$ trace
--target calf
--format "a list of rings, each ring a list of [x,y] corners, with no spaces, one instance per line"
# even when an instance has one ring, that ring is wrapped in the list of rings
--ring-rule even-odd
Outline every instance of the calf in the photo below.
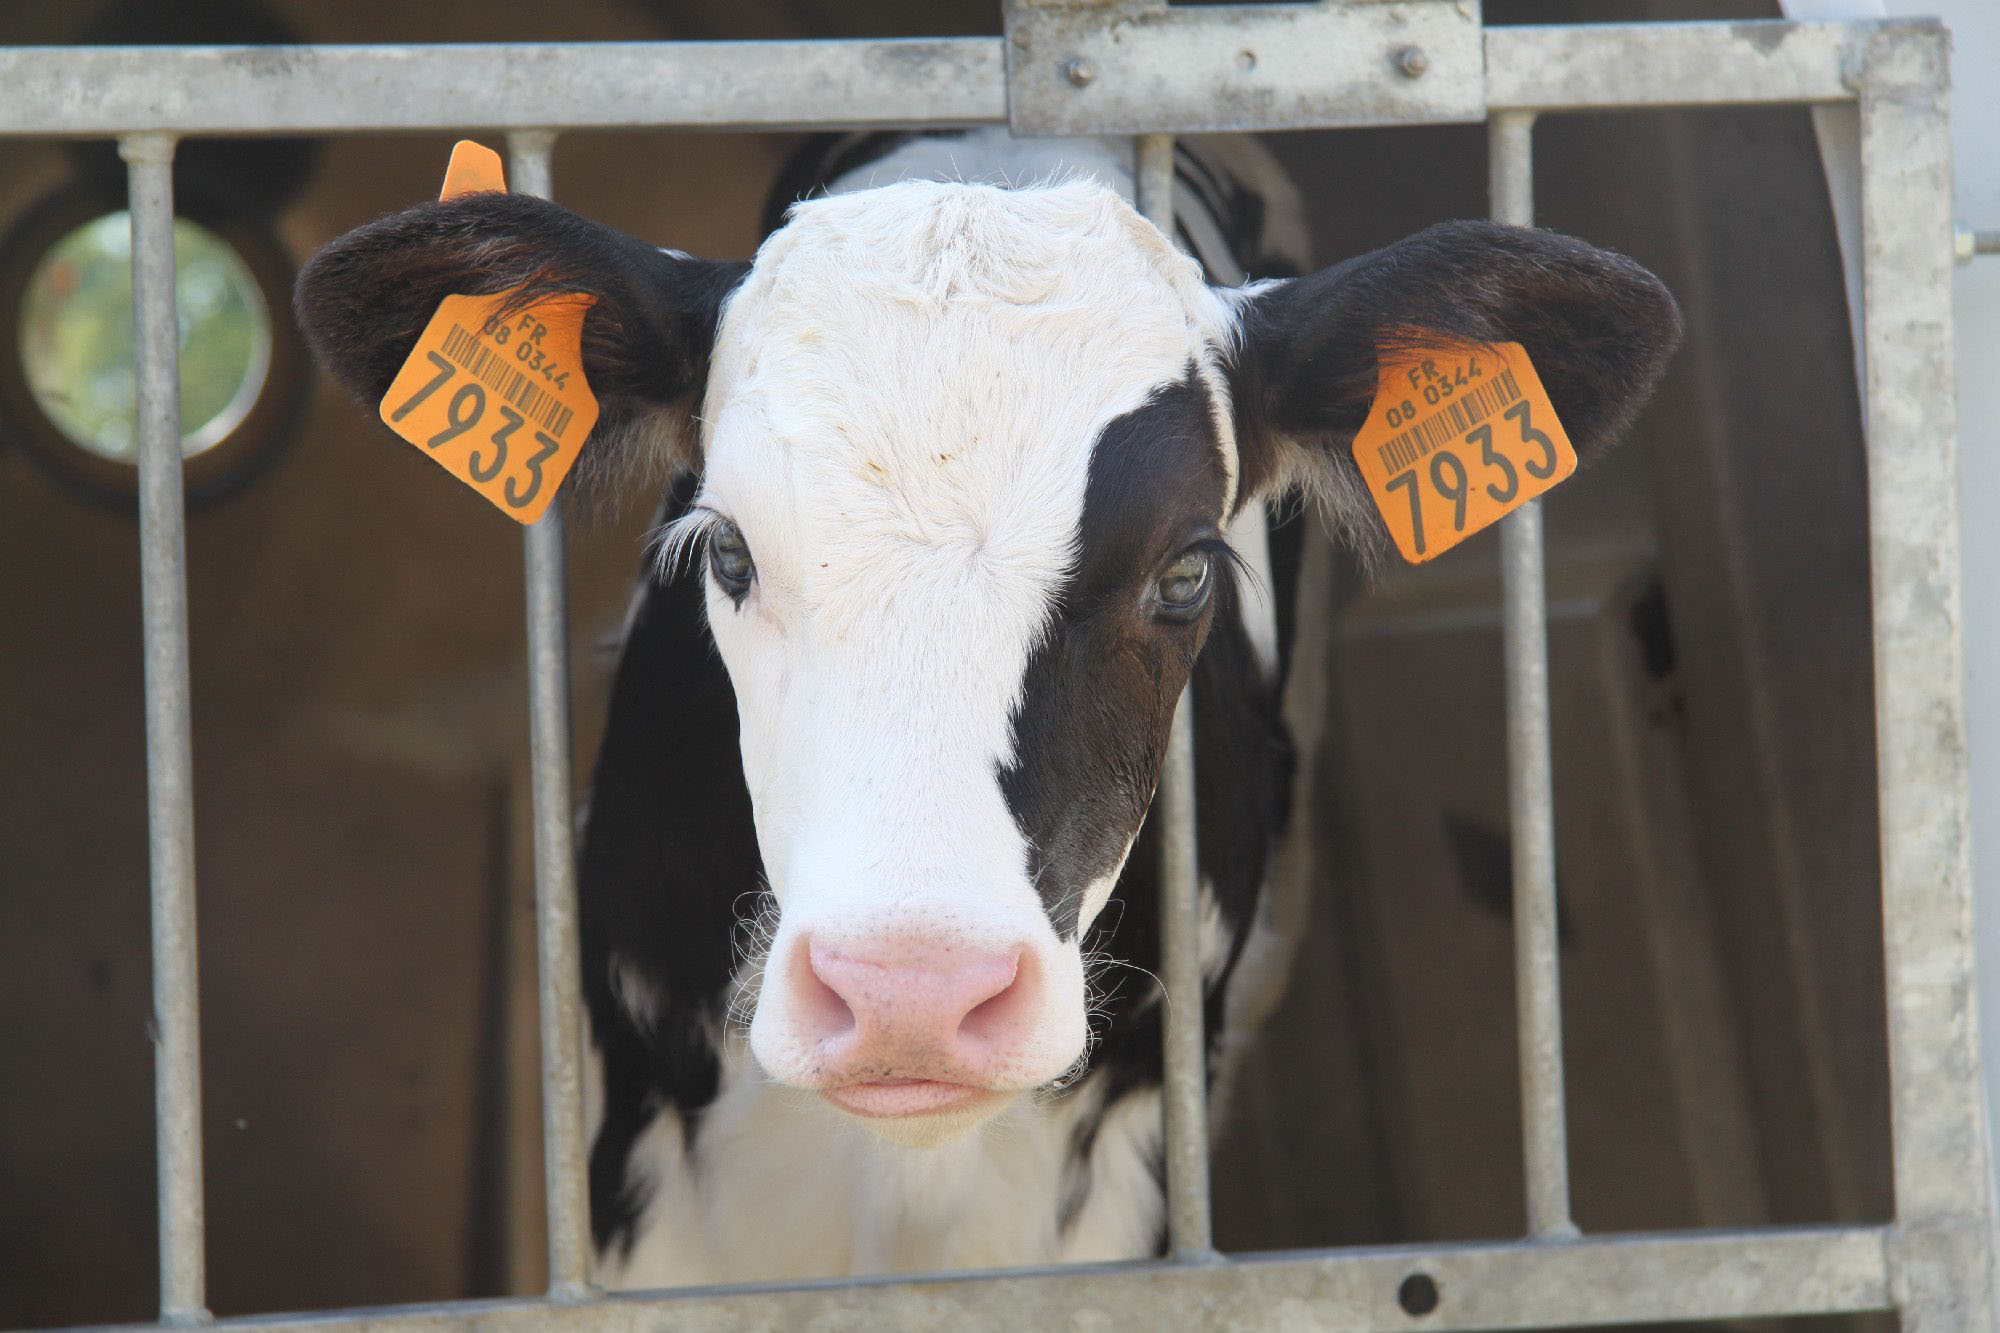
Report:
[[[602,478],[639,457],[664,460],[670,476],[659,538],[628,623],[580,856],[584,978],[593,1042],[591,1192],[601,1280],[632,1286],[1127,1258],[1162,1245],[1157,860],[1146,821],[1176,697],[1191,682],[1195,701],[1206,1018],[1217,1035],[1287,799],[1289,753],[1277,706],[1280,655],[1260,574],[1262,501],[1303,490],[1366,559],[1387,545],[1348,448],[1376,391],[1378,348],[1413,338],[1524,343],[1583,457],[1604,449],[1654,386],[1679,333],[1674,302],[1634,263],[1555,234],[1463,221],[1293,280],[1223,287],[1129,207],[1130,167],[1115,144],[1049,148],[989,134],[895,142],[787,216],[747,266],[660,251],[534,198],[489,194],[421,206],[353,231],[316,255],[299,282],[300,317],[326,365],[367,401],[380,398],[441,297],[454,292],[589,292],[584,368],[604,408],[584,462]],[[1242,192],[1185,159],[1193,240],[1223,274],[1276,230],[1244,223]],[[990,175],[1054,181],[1018,189],[968,182]]]

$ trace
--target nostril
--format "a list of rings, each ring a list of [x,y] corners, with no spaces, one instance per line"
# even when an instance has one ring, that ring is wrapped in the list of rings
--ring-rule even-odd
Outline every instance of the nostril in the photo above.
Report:
[[[1004,971],[996,967],[989,975],[990,981],[983,997],[974,996],[975,1002],[960,1021],[958,1031],[960,1037],[983,1043],[999,1039],[1018,1026],[1030,989],[1024,961],[1026,950],[1017,952]]]
[[[807,1023],[822,1039],[839,1036],[855,1028],[855,1017],[851,1007],[839,991],[822,973],[822,962],[817,946],[805,940],[796,953],[792,970],[795,998]]]

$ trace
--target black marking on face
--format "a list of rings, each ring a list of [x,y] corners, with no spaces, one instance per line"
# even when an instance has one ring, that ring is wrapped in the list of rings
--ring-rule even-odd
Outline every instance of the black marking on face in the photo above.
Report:
[[[1163,621],[1149,611],[1150,590],[1160,573],[1194,542],[1216,538],[1227,480],[1209,394],[1191,366],[1183,379],[1157,388],[1141,406],[1107,424],[1093,448],[1074,564],[1060,591],[1050,625],[1029,659],[1014,721],[1014,761],[998,772],[1003,795],[1028,845],[1028,870],[1059,937],[1075,937],[1082,897],[1092,883],[1115,870],[1152,797],[1175,702],[1214,616],[1235,613],[1228,561],[1215,561],[1216,589],[1206,612],[1185,625]]]
[[[704,625],[704,570],[694,566],[648,588],[623,646],[579,854],[579,919],[584,995],[604,1075],[604,1117],[590,1152],[593,1235],[601,1252],[617,1244],[629,1252],[647,1200],[632,1190],[628,1160],[632,1147],[665,1106],[679,1110],[691,1146],[701,1112],[719,1091],[720,1063],[714,1040],[728,997],[742,897],[760,886],[762,873],[750,800],[741,770],[734,692]],[[612,958],[659,997],[657,1021],[644,1029],[627,1010],[612,981]],[[669,519],[684,512],[693,486],[690,477],[676,487],[665,512]]]
[[[1224,1030],[1227,988],[1254,916],[1268,856],[1290,800],[1293,752],[1280,716],[1279,691],[1263,681],[1248,634],[1233,610],[1219,611],[1194,672],[1198,854],[1205,901],[1213,901],[1229,950],[1204,990],[1205,1028],[1212,1058]],[[1092,1185],[1091,1164],[1104,1120],[1127,1098],[1162,1086],[1162,1009],[1154,979],[1161,965],[1158,823],[1149,819],[1143,826],[1108,907],[1087,931],[1086,948],[1091,955],[1117,959],[1093,984],[1095,1041],[1089,1078],[1072,1087],[1097,1090],[1098,1107],[1080,1120],[1069,1146],[1058,1209],[1059,1229],[1068,1229],[1087,1203]],[[1296,586],[1281,564],[1275,592],[1286,601]],[[1161,1181],[1162,1160],[1151,1158],[1148,1166]]]

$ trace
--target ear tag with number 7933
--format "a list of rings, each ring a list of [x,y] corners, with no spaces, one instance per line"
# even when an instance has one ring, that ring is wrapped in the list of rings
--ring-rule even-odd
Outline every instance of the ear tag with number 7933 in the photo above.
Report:
[[[1523,347],[1518,343],[1399,348],[1383,355],[1376,401],[1353,446],[1356,463],[1399,551],[1410,564],[1426,562],[1551,489],[1576,471],[1576,454]]]
[[[443,299],[380,403],[380,417],[390,428],[517,521],[528,525],[540,519],[576,460],[599,415],[599,405],[584,379],[580,350],[583,321],[595,298],[573,292],[539,300],[522,310],[507,312],[511,290],[485,295],[450,295]],[[454,150],[442,199],[475,190],[505,190],[496,153],[464,140]]]

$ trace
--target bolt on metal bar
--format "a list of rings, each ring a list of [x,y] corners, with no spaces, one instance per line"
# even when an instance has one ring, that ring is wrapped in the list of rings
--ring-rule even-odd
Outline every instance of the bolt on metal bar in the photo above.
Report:
[[[169,1324],[206,1323],[204,1210],[188,626],[174,254],[173,135],[153,132],[124,137],[118,147],[128,166],[136,389],[139,403],[138,460],[151,909],[161,1316]]]
[[[1578,1234],[1570,1213],[1560,1000],[1543,525],[1540,503],[1527,504],[1502,521],[1503,626],[1507,699],[1507,740],[1513,873],[1516,992],[1528,1233],[1535,1239],[1572,1239]],[[1496,221],[1524,226],[1533,225],[1532,112],[1503,112],[1492,116],[1489,132],[1489,163],[1492,216]]]
[[[1966,264],[1980,256],[2000,254],[2000,230],[1993,230],[1958,227],[1954,234],[1954,252],[1957,263]]]
[[[550,1296],[563,1302],[589,1295],[590,1223],[581,1092],[580,962],[573,832],[574,785],[570,727],[566,561],[562,499],[558,497],[541,519],[524,532],[524,549],[531,746],[531,773],[539,967],[544,1153]],[[546,198],[552,194],[553,132],[529,129],[508,134],[510,189]]]
[[[1185,687],[1175,709],[1156,802],[1161,835],[1162,980],[1166,998],[1163,1032],[1165,1152],[1170,1245],[1176,1259],[1199,1262],[1214,1259],[1210,1209],[1203,981],[1199,953],[1199,866],[1197,841],[1192,690]],[[1143,135],[1135,139],[1137,196],[1140,211],[1170,239],[1175,235],[1172,195],[1175,141],[1173,135]]]
[[[1939,24],[1876,32],[1859,67],[1863,276],[1862,315],[1883,920],[1896,1220],[1890,1251],[1902,1330],[1908,1333],[1993,1329],[1996,1325],[1990,1149],[1980,1075],[1964,702],[1952,293],[1952,172],[1948,114],[1949,36]]]

